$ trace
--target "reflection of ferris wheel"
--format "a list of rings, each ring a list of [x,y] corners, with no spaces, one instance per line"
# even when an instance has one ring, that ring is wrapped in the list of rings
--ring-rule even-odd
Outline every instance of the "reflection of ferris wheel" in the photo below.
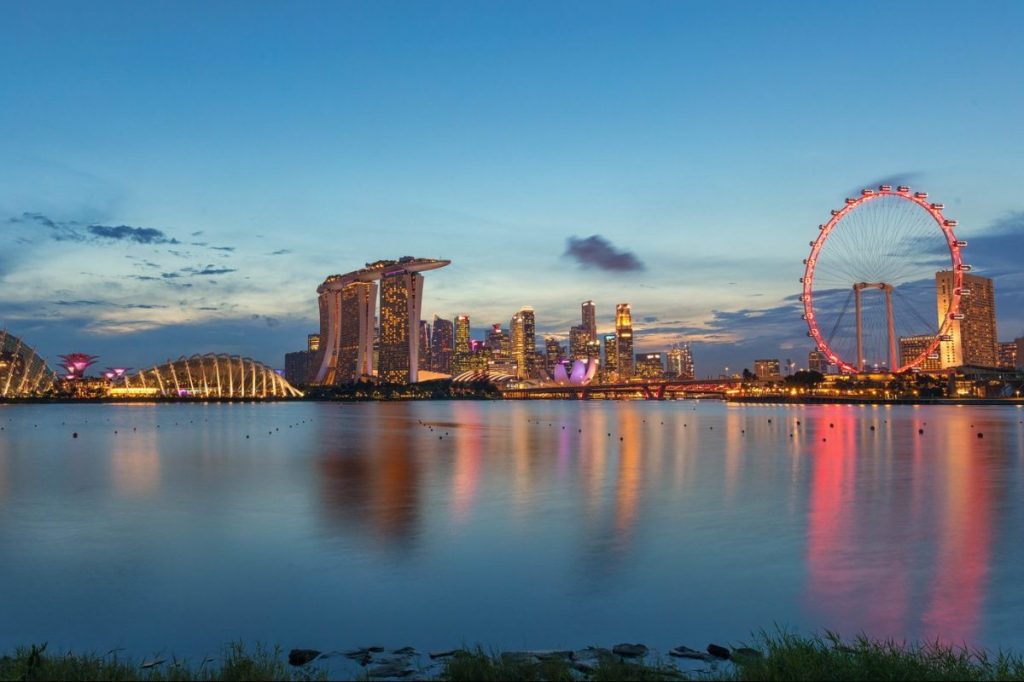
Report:
[[[929,203],[925,192],[912,193],[908,187],[883,185],[878,190],[864,189],[858,198],[847,198],[845,207],[832,211],[831,219],[819,227],[820,232],[807,259],[801,299],[810,335],[828,362],[847,374],[883,368],[902,373],[936,358],[940,341],[949,338],[949,328],[959,318],[960,298],[969,292],[963,288],[963,273],[971,269],[962,263],[960,250],[967,243],[956,239],[953,230],[957,223],[942,216],[943,204]],[[936,271],[950,271],[948,291],[937,294]]]

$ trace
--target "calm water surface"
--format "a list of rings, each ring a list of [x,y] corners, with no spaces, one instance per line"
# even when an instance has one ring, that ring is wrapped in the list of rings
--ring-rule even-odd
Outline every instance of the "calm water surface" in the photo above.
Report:
[[[501,647],[557,647],[639,640],[660,648],[742,640],[775,623],[803,631],[816,629],[1024,648],[1024,409],[992,407],[730,406],[717,402],[534,402],[112,406],[0,406],[0,650],[31,642],[103,651],[121,646],[138,655],[165,648],[191,657],[236,639],[329,649],[371,643],[429,648],[478,642]]]

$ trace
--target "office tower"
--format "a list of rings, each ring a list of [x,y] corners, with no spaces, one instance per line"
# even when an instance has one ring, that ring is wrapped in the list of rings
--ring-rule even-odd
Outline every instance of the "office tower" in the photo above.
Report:
[[[513,316],[511,323],[511,349],[516,368],[516,376],[520,379],[527,379],[532,376],[535,364],[536,349],[535,340],[535,320],[533,308],[525,306]]]
[[[1000,342],[998,345],[998,367],[1005,369],[1012,369],[1016,367],[1017,361],[1017,344],[1015,340],[1008,342]]]
[[[502,330],[500,323],[495,323],[487,336],[486,341],[487,346],[491,349],[492,356],[495,360],[504,359],[510,356],[510,339],[508,333]]]
[[[665,371],[661,353],[640,353],[635,355],[635,362],[636,376],[648,379],[659,379],[663,378]]]
[[[284,376],[287,381],[294,386],[301,387],[307,385],[309,380],[310,360],[314,355],[315,351],[304,350],[285,354],[285,361]]]
[[[616,368],[619,381],[628,381],[634,374],[633,335],[630,305],[626,303],[616,305],[616,312]]]
[[[693,380],[695,376],[693,360],[689,344],[685,343],[674,347],[668,351],[668,368],[667,373],[669,376],[683,380]]]
[[[546,368],[549,375],[553,373],[556,365],[562,361],[562,352],[563,348],[556,337],[545,337],[545,348]]]
[[[592,341],[597,341],[596,320],[596,312],[595,305],[593,301],[588,300],[583,302],[581,305],[582,326],[587,335],[587,340]]]
[[[420,320],[419,341],[419,349],[420,347],[418,362],[419,369],[425,371],[430,371],[432,368],[431,328],[429,322],[425,320]]]
[[[935,337],[931,335],[918,335],[914,336],[899,337],[900,366],[905,365],[924,353],[934,341]],[[932,354],[932,357],[928,357],[915,367],[921,371],[938,371],[942,369],[938,352]]]
[[[570,328],[569,351],[569,357],[572,361],[581,360],[586,360],[588,356],[588,344],[590,340],[589,330],[583,325],[577,325]]]
[[[453,375],[457,375],[472,369],[470,330],[470,319],[468,315],[459,315],[455,317],[454,328],[454,352],[452,358],[452,366],[451,370]]]
[[[963,291],[960,304],[961,319],[952,321],[948,332],[949,340],[940,342],[940,360],[942,369],[967,365],[994,367],[998,364],[998,348],[993,280],[981,276],[963,273]],[[941,325],[952,301],[954,277],[953,271],[941,271],[936,273],[936,287],[938,318]]]
[[[314,352],[318,351],[320,346],[320,335],[315,333],[307,335],[307,351]]]
[[[593,359],[599,362],[601,354],[601,342],[596,338],[587,341],[585,350],[587,360]]]
[[[314,359],[314,382],[321,384],[344,382],[370,376],[374,367],[380,364],[373,359],[376,353],[384,362],[380,375],[384,380],[415,381],[417,377],[419,349],[419,317],[422,300],[423,277],[417,273],[446,266],[451,261],[405,257],[396,260],[383,260],[366,264],[365,268],[342,275],[330,275],[317,289],[320,314],[319,346]],[[381,311],[380,338],[374,334],[377,281],[381,282]],[[402,347],[407,355],[403,361],[400,357]],[[383,373],[385,369],[391,379],[384,378]],[[385,292],[384,279],[389,279]]]
[[[433,371],[446,374],[451,373],[451,363],[454,350],[454,326],[452,322],[435,315],[433,319],[432,332],[432,367]]]
[[[808,353],[808,370],[824,374],[828,373],[828,363],[824,353],[818,350],[813,350]]]
[[[616,334],[603,334],[604,356],[604,361],[601,368],[602,381],[609,382],[613,382],[617,380],[618,372]]]
[[[755,361],[755,374],[760,381],[781,381],[780,363],[778,359],[760,359]]]

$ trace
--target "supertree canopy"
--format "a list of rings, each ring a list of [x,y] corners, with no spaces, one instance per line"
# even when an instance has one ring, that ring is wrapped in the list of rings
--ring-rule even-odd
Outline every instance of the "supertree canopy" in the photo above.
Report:
[[[66,379],[80,379],[84,377],[86,369],[95,363],[99,357],[82,353],[72,353],[59,356],[63,362],[63,366],[67,371]]]

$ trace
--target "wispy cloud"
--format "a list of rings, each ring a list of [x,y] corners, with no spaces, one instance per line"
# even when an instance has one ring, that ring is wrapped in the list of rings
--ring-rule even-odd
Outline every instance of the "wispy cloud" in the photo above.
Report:
[[[112,226],[90,225],[85,230],[90,234],[99,239],[129,241],[141,244],[180,244],[178,240],[167,236],[163,231],[154,228],[136,227],[125,225]]]
[[[288,249],[279,249],[267,255],[273,256],[285,255],[293,253]]]
[[[566,245],[566,249],[563,256],[575,260],[580,267],[586,269],[592,268],[609,271],[641,271],[645,269],[644,265],[632,252],[616,249],[610,242],[600,235],[592,235],[586,238],[568,237]]]

